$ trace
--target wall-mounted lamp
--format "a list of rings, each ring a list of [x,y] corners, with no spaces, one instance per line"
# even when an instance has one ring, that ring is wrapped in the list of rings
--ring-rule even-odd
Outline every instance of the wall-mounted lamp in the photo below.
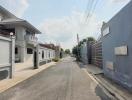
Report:
[[[15,34],[12,32],[10,32],[10,36],[13,36]]]

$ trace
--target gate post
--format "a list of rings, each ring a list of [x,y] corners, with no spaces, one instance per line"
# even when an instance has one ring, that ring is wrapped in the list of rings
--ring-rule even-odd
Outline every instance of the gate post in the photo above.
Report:
[[[36,69],[40,68],[39,67],[39,44],[37,44],[36,49],[36,66],[33,67]]]
[[[37,46],[37,67],[39,68],[40,59],[39,58],[39,43]]]
[[[10,50],[11,54],[11,60],[10,58],[11,62],[11,66],[10,73],[10,78],[13,78],[14,70],[15,57],[15,38],[10,32],[11,36],[11,52]]]

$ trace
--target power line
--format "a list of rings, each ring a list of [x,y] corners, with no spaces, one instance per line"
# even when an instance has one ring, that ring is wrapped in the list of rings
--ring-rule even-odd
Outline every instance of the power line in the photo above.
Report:
[[[93,7],[94,1],[95,0],[88,0],[87,4],[86,9],[84,12],[84,16],[83,16],[81,24],[79,26],[81,30],[82,26],[83,25],[87,22],[87,19],[89,19],[90,14]],[[83,19],[84,19],[84,20],[83,21]]]
[[[88,1],[85,12],[84,12],[84,20],[83,20],[84,21],[83,24],[87,24],[88,25],[90,23],[91,20],[91,18],[94,12],[95,12],[97,5],[100,2],[100,0],[88,0]],[[82,37],[84,37],[83,35]],[[80,26],[81,27],[81,26]],[[81,29],[81,28],[80,29]]]
[[[89,15],[86,15],[90,13],[92,6],[94,0],[88,0],[87,4],[86,9],[84,12],[82,19],[79,25],[79,28],[81,31],[84,24],[86,19]]]
[[[86,14],[85,23],[89,17],[92,10],[93,6],[95,0],[90,1],[92,0],[88,0],[89,2],[87,3],[89,3],[86,8],[86,12],[87,10]]]
[[[97,5],[99,1],[100,0],[94,0],[92,5],[91,10],[88,14],[88,15],[85,21],[88,25],[90,21],[90,19],[92,16],[92,15],[95,11]]]
[[[84,12],[84,14],[83,19],[85,19],[81,21],[83,21],[81,26],[81,23],[80,26],[80,30],[82,30],[82,25],[85,24],[83,25],[87,24],[88,25],[90,23],[92,15],[95,11],[97,5],[100,0],[88,0],[87,4],[86,9]],[[84,37],[84,36],[83,35],[83,37]]]

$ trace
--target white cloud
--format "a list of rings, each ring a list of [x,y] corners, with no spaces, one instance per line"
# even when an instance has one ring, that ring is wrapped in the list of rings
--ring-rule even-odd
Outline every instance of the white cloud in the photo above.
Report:
[[[28,1],[29,0],[1,0],[0,3],[0,4],[10,11],[14,14],[19,17],[22,17],[24,13],[28,7],[29,6]]]
[[[90,20],[90,23],[88,24],[85,22],[84,24],[84,17],[83,13],[79,12],[75,12],[74,10],[70,16],[66,16],[61,18],[49,19],[44,20],[39,26],[39,28],[43,33],[43,34],[39,36],[40,41],[44,41],[51,42],[57,43],[56,42],[61,44],[64,48],[69,48],[71,49],[74,44],[75,46],[76,42],[76,35],[78,32],[81,39],[86,37],[88,36],[92,36],[97,37],[98,33],[96,32],[99,32],[101,25],[100,20],[99,22],[95,15],[92,16]]]

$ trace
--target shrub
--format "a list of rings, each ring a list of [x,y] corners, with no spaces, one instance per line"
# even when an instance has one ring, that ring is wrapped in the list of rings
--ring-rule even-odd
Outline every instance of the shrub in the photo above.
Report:
[[[58,62],[59,60],[59,58],[58,58],[51,59],[55,62]]]

